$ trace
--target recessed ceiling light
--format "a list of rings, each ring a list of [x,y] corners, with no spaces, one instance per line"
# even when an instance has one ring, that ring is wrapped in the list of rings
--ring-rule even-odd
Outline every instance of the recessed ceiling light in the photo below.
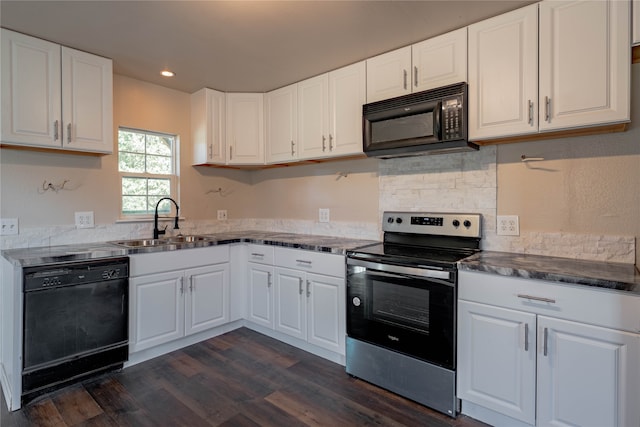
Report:
[[[171,77],[175,76],[175,73],[169,70],[163,70],[162,72],[161,70],[161,75],[167,77]]]

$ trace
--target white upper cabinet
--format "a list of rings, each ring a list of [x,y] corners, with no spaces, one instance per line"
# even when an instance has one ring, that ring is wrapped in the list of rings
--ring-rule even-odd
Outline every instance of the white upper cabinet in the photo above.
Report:
[[[630,56],[629,45],[630,5],[628,1],[609,0],[605,1],[545,1],[540,3],[540,77],[539,127],[541,131],[571,128],[608,123],[628,121],[630,117]]]
[[[298,83],[298,104],[299,108],[298,119],[299,145],[299,159],[326,157],[329,153],[329,105],[328,74],[322,74],[322,75],[311,78]]]
[[[270,92],[265,95],[266,133],[266,163],[273,163],[291,161],[297,159],[298,155],[298,132],[297,125],[298,86],[294,84]]]
[[[630,121],[630,100],[629,1],[605,1],[545,1],[474,24],[469,27],[469,139],[476,140],[586,127]]]
[[[467,81],[467,27],[412,45],[413,79],[413,92],[421,91]]]
[[[469,139],[476,139],[537,132],[538,66],[538,5],[531,5],[469,26],[469,77]]]
[[[364,61],[341,68],[329,73],[329,150],[332,155],[345,155],[362,153],[362,107],[366,102],[366,67]]]
[[[226,107],[225,94],[221,92],[205,88],[191,95],[191,131],[193,151],[194,156],[193,161],[193,165],[210,164],[226,164],[226,154],[225,145]]]
[[[467,29],[463,28],[452,32],[409,46],[386,53],[366,60],[367,68],[367,103],[373,102],[460,82],[467,81]]]
[[[260,93],[227,93],[226,98],[226,121],[227,163],[237,165],[249,165],[264,164],[264,96]]]
[[[383,100],[411,93],[411,78],[410,73],[412,64],[411,51],[411,46],[407,46],[366,60],[367,74],[367,103]]]
[[[632,43],[634,46],[640,44],[640,0],[633,0],[632,5]]]
[[[107,59],[7,30],[2,29],[2,121],[1,138],[3,144],[30,146],[99,153],[111,153],[113,149],[113,127],[112,61]]]

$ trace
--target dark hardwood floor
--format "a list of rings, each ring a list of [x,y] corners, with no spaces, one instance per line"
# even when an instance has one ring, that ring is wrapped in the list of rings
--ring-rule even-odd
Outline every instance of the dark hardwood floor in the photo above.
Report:
[[[485,424],[461,415],[453,419],[347,375],[343,367],[250,330],[243,328],[117,372],[108,373],[42,396],[19,410],[9,413],[3,397],[0,421],[1,427],[26,426],[324,426],[376,425],[381,426],[446,426],[477,427]]]

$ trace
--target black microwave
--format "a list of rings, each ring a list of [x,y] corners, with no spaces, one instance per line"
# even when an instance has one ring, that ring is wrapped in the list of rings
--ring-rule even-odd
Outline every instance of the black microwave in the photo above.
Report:
[[[436,154],[474,150],[479,147],[467,140],[467,83],[458,83],[451,85],[363,105],[363,151],[367,156],[385,158],[430,154]]]

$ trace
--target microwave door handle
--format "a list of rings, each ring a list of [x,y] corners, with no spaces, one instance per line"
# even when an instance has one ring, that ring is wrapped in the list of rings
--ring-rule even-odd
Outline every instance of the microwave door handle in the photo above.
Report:
[[[434,126],[433,125],[434,131],[434,135],[438,141],[442,140],[441,117],[442,103],[441,101],[436,104],[436,105],[433,116]]]

